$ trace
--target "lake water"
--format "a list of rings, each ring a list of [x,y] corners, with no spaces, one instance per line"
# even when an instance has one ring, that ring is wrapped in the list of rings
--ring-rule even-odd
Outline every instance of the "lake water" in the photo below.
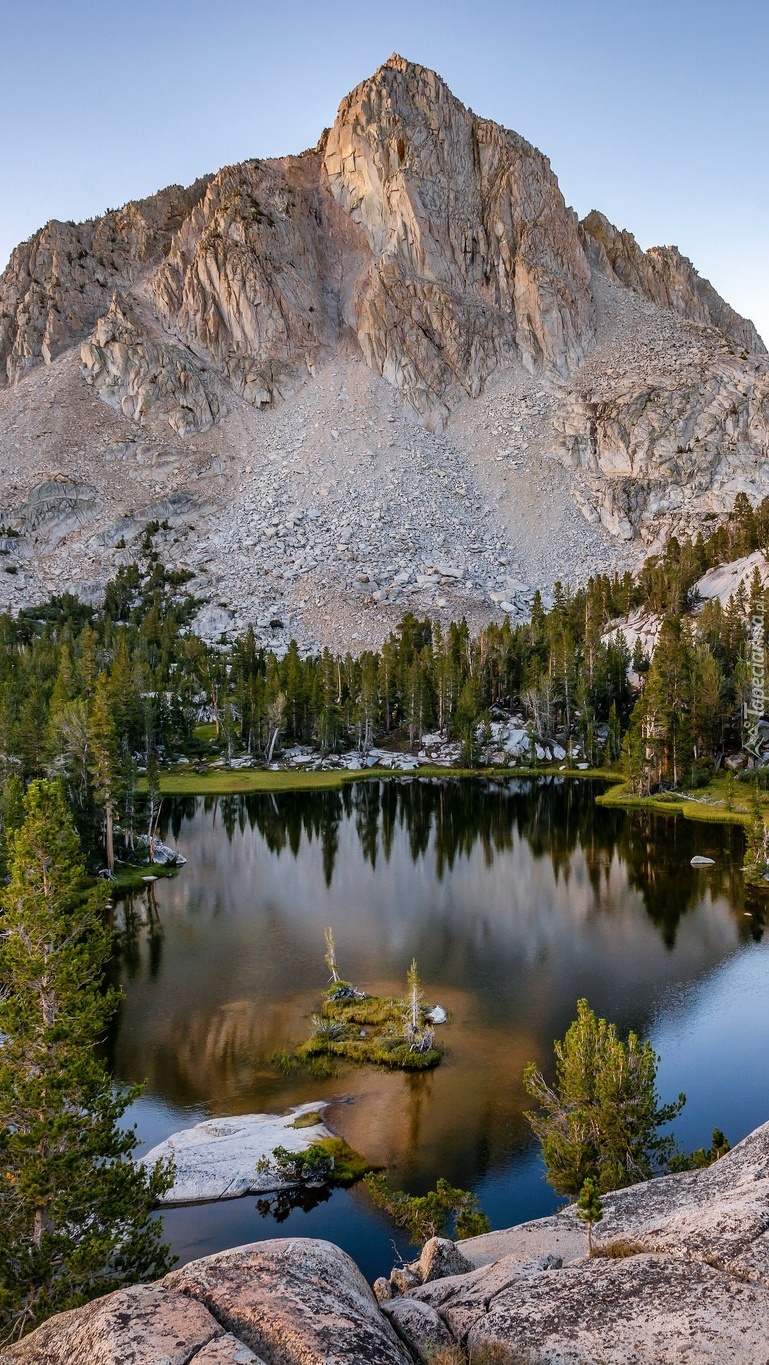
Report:
[[[741,875],[742,830],[596,806],[594,783],[557,779],[366,781],[335,791],[182,799],[167,804],[165,835],[189,860],[183,872],[125,906],[131,932],[124,936],[119,966],[125,997],[113,1043],[113,1068],[124,1081],[147,1080],[146,1092],[131,1111],[145,1149],[177,1129],[210,1116],[276,1110],[310,1100],[336,1099],[331,1125],[370,1160],[386,1165],[393,1184],[421,1193],[440,1175],[476,1193],[495,1228],[543,1215],[557,1207],[524,1116],[523,1068],[531,1060],[551,1071],[553,1040],[565,1032],[583,995],[597,1012],[651,1039],[662,1058],[658,1079],[664,1101],[685,1090],[689,1101],[674,1130],[686,1148],[707,1144],[716,1124],[735,1142],[769,1116],[769,958],[761,900],[747,900]],[[416,956],[427,999],[450,1010],[450,1022],[438,1032],[447,1054],[435,1072],[413,1075],[344,1067],[333,1079],[285,1077],[269,1066],[269,1056],[305,1038],[327,980],[323,930],[333,924],[341,974],[372,993],[403,994],[408,964]],[[254,1198],[174,1209],[164,1214],[166,1235],[182,1261],[251,1240],[288,1235],[329,1237],[350,1252],[371,1279],[393,1264],[393,1230],[359,1187],[326,1196],[312,1208],[260,1211]],[[706,873],[689,867],[693,854],[712,855],[717,865]]]

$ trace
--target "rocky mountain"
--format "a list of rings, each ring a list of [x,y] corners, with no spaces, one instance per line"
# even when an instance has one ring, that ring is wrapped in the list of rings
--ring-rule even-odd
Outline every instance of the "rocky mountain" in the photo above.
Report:
[[[487,620],[490,613],[525,614],[534,588],[634,561],[673,530],[689,530],[725,512],[740,489],[756,500],[769,492],[769,359],[753,324],[738,316],[673,246],[646,251],[596,211],[580,222],[564,201],[548,160],[521,137],[465,109],[436,74],[395,55],[342,102],[334,125],[311,151],[278,160],[250,161],[79,225],[51,222],[15,251],[0,281],[0,515],[6,531],[0,605],[14,607],[67,585],[93,597],[119,563],[132,559],[147,524],[161,523],[156,545],[165,559],[189,567],[210,605],[203,624],[210,634],[251,620],[272,640],[274,619],[303,642],[377,642],[406,608]]]

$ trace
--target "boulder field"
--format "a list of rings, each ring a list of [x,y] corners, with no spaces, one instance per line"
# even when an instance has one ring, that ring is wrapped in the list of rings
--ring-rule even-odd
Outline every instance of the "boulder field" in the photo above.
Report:
[[[188,1365],[403,1365],[429,1361],[444,1347],[472,1359],[485,1346],[498,1348],[494,1361],[525,1361],[532,1365],[662,1365],[676,1361],[766,1365],[769,1360],[769,1126],[767,1122],[708,1169],[660,1178],[604,1197],[604,1219],[593,1236],[598,1254],[587,1258],[585,1237],[572,1210],[458,1243],[433,1238],[411,1266],[398,1266],[371,1289],[350,1257],[328,1241],[296,1238],[259,1242],[192,1262],[154,1284],[127,1288],[52,1319],[0,1355],[10,1365]]]

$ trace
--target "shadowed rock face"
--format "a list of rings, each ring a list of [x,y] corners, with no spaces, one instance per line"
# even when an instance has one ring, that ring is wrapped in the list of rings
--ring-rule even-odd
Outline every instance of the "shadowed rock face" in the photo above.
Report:
[[[323,222],[332,209],[319,190],[320,164],[317,155],[276,162],[253,161],[221,170],[174,239],[166,262],[151,279],[148,290],[163,323],[207,358],[224,374],[237,393],[259,407],[289,392],[303,372],[306,379],[321,345],[331,346],[339,333],[338,299],[333,296],[329,255],[338,259],[343,243],[335,241],[334,224]]]
[[[219,403],[204,375],[189,354],[176,347],[152,340],[130,315],[115,295],[105,316],[100,318],[91,339],[81,347],[81,359],[84,378],[93,386],[103,400],[122,414],[142,424],[152,409],[167,419],[169,425],[180,438],[208,429],[219,415]]]

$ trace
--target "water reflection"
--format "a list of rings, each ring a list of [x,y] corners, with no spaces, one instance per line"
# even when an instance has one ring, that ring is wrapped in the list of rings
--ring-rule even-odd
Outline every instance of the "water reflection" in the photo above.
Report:
[[[549,1065],[553,1038],[564,1034],[580,994],[620,1025],[649,1033],[661,1008],[685,1007],[686,993],[761,931],[759,915],[748,916],[740,871],[743,837],[740,829],[695,824],[644,812],[623,813],[595,806],[593,784],[560,780],[489,782],[450,780],[358,783],[333,791],[172,801],[163,835],[190,860],[180,875],[123,904],[124,930],[119,972],[126,994],[113,1047],[115,1069],[123,1079],[150,1081],[136,1117],[147,1118],[153,1139],[190,1119],[184,1113],[254,1112],[309,1100],[346,1098],[334,1111],[334,1126],[373,1161],[394,1164],[394,1177],[417,1190],[443,1174],[454,1183],[497,1190],[499,1216],[509,1221],[512,1168],[534,1170],[521,1076],[529,1060]],[[412,955],[417,957],[428,996],[450,1009],[445,1063],[431,1075],[408,1076],[350,1070],[328,1080],[282,1075],[267,1064],[273,1054],[306,1036],[309,1017],[326,982],[322,928],[333,923],[342,972],[370,991],[399,993]],[[716,867],[704,874],[689,866],[695,852],[716,857]],[[531,1217],[549,1207],[543,1188],[524,1209]],[[710,1126],[723,1118],[723,1106],[715,1104]],[[307,1217],[316,1229],[322,1208]],[[287,1211],[293,1231],[300,1213]]]

